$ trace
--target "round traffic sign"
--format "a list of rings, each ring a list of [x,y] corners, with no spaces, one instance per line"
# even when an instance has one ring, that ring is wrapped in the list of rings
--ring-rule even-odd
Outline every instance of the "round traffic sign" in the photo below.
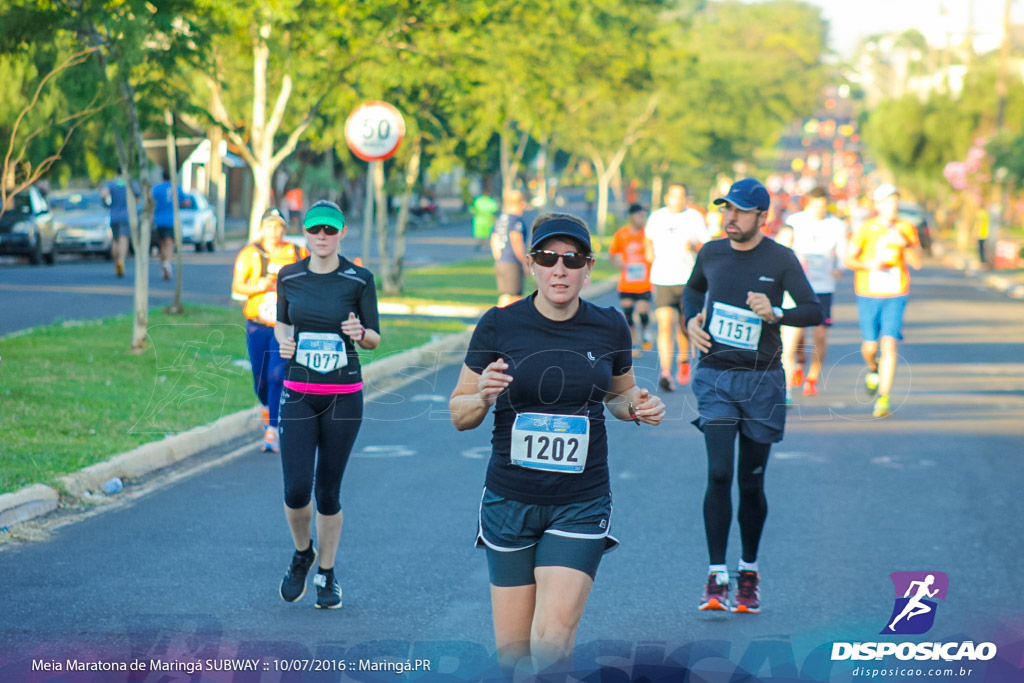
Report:
[[[396,151],[405,135],[405,124],[401,113],[393,106],[384,102],[372,101],[360,105],[349,115],[345,125],[345,137],[350,150],[359,158],[365,161],[381,161],[391,157]]]

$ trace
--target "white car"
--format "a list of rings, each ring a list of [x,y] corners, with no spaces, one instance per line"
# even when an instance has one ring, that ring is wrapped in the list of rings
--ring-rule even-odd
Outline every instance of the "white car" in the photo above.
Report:
[[[216,215],[214,209],[205,196],[197,192],[189,192],[185,194],[191,199],[192,207],[180,209],[180,215],[183,244],[193,244],[196,252],[208,251],[213,252],[215,248],[216,232]]]
[[[110,260],[111,256],[112,233],[109,221],[109,211],[104,202],[100,190],[63,190],[51,192],[48,199],[56,230],[55,245],[57,251],[63,253],[98,254]]]

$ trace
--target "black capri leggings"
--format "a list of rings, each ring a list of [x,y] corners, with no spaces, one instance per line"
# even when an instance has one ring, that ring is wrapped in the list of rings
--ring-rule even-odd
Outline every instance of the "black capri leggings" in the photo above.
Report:
[[[316,508],[321,515],[334,515],[340,511],[340,487],[350,454],[361,424],[363,413],[363,395],[361,391],[349,394],[317,395],[297,392],[285,389],[281,400],[280,423],[280,437],[285,503],[289,508],[300,509],[309,504],[311,495],[315,494]]]

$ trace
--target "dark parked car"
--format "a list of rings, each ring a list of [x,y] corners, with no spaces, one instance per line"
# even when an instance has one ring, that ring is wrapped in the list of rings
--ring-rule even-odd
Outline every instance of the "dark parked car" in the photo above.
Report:
[[[933,222],[927,212],[917,204],[908,202],[899,202],[897,213],[900,218],[909,222],[915,226],[923,252],[927,255],[931,253],[933,233]]]
[[[64,190],[51,192],[48,198],[57,232],[56,239],[57,250],[62,253],[98,254],[108,259],[112,258],[111,248],[112,242],[112,232],[109,221],[109,211],[99,190]]]
[[[13,206],[0,216],[0,255],[25,255],[34,266],[42,263],[53,264],[55,260],[55,239],[56,233],[52,214],[44,197],[35,187],[30,187],[14,197]]]

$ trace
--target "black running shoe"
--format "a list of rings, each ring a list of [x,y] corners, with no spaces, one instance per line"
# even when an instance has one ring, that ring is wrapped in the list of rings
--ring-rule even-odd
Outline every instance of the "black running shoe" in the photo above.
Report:
[[[342,592],[340,586],[334,576],[333,572],[325,574],[318,571],[314,578],[314,584],[317,589],[317,601],[315,607],[323,609],[336,609],[342,607]]]
[[[306,591],[306,580],[309,571],[315,563],[317,555],[316,550],[311,547],[312,552],[305,554],[298,551],[294,553],[288,570],[281,582],[280,593],[282,599],[288,602],[296,602],[304,596]]]

